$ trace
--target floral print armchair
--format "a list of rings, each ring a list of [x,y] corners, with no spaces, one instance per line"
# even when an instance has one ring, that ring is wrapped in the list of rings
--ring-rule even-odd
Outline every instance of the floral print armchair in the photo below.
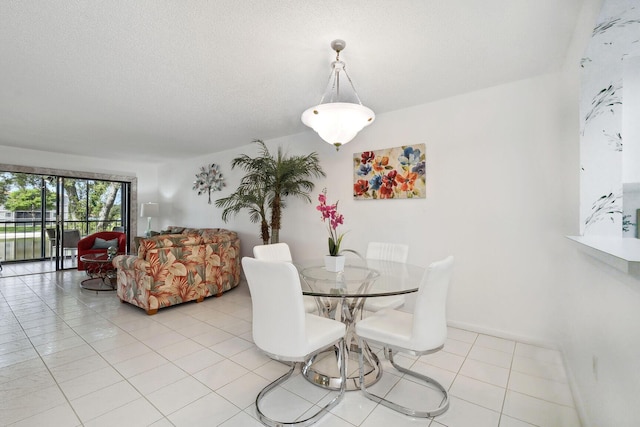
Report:
[[[149,314],[154,314],[161,308],[194,300],[200,302],[206,297],[214,295],[219,297],[224,292],[237,286],[240,280],[240,242],[236,233],[228,230],[220,229],[185,229],[179,234],[163,234],[140,240],[137,255],[121,255],[114,258],[113,264],[117,269],[117,294],[121,301],[130,303],[144,309]]]

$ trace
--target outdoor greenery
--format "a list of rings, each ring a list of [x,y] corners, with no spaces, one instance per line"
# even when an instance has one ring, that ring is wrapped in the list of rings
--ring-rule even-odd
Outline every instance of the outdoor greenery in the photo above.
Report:
[[[9,209],[7,203],[12,194],[16,192],[16,191],[21,192],[28,190],[35,190],[40,193],[43,177],[39,175],[28,174],[24,173],[16,173],[4,172],[0,174],[0,205],[4,205],[8,210],[19,210],[17,209]],[[21,210],[31,210],[31,205],[26,209],[18,209]],[[40,202],[38,200],[38,206],[40,206]]]
[[[11,211],[40,211],[42,204],[42,193],[40,189],[36,188],[30,188],[22,190],[10,192],[6,198],[6,202],[4,204],[5,208]],[[55,200],[52,192],[46,189],[47,193],[46,204],[46,209],[51,210],[55,209]]]
[[[62,182],[66,198],[66,221],[98,220],[98,229],[104,228],[100,226],[101,221],[106,225],[110,221],[120,219],[119,198],[120,183],[114,182],[80,179],[64,178]],[[3,172],[0,176],[0,205],[11,212],[39,212],[42,206],[43,194],[46,201],[46,211],[54,210],[56,205],[55,178],[46,176],[32,174]]]
[[[117,199],[118,191],[121,185],[119,183],[103,181],[93,181],[81,179],[64,179],[64,190],[68,198],[69,220],[90,219],[101,221],[108,221],[120,218],[120,209],[113,209]],[[88,205],[87,202],[87,192],[88,194]]]
[[[260,221],[260,235],[264,244],[279,242],[279,234],[281,227],[282,212],[286,205],[284,200],[288,197],[297,197],[311,203],[310,193],[314,187],[314,183],[309,179],[322,177],[326,176],[320,165],[317,153],[313,153],[303,156],[287,156],[279,146],[275,156],[271,154],[263,141],[259,140],[254,140],[260,147],[259,156],[253,158],[246,155],[242,155],[232,160],[232,169],[238,167],[246,172],[235,192],[228,196],[217,200],[216,206],[224,209],[221,217],[226,222],[231,214],[235,215],[245,209],[249,212],[250,220],[255,223]]]

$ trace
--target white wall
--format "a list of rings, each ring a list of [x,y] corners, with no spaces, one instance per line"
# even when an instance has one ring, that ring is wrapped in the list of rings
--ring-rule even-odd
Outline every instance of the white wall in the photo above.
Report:
[[[368,241],[374,240],[406,242],[410,247],[409,262],[424,266],[449,254],[456,256],[455,278],[451,290],[449,319],[456,324],[507,336],[547,343],[557,341],[558,294],[556,273],[559,268],[558,251],[568,233],[564,212],[570,211],[560,186],[565,166],[560,154],[558,96],[562,93],[559,75],[549,75],[501,86],[400,111],[378,115],[376,122],[338,152],[311,131],[267,142],[274,149],[280,145],[294,155],[318,151],[327,178],[317,183],[312,205],[290,200],[284,214],[281,240],[290,243],[297,257],[319,257],[327,252],[326,229],[315,209],[317,193],[326,185],[330,201],[340,200],[339,207],[345,218],[343,247],[363,251]],[[214,200],[235,190],[242,173],[230,170],[230,160],[242,152],[255,155],[255,146],[249,146],[163,167],[160,189],[163,198],[174,201],[172,215],[164,219],[165,225],[225,226],[241,233],[244,255],[250,255],[252,245],[259,243],[257,224],[251,224],[244,212],[227,224],[220,222],[220,211],[190,188],[200,166],[213,162],[220,164],[228,184],[224,191],[214,194]],[[421,142],[426,144],[427,166],[427,198],[420,200],[352,200],[352,153]]]
[[[0,146],[0,163],[23,166],[50,168],[73,171],[132,176],[138,177],[137,193],[139,202],[156,201],[158,197],[158,167],[154,165],[135,162],[70,155],[44,152],[4,146]],[[137,223],[138,228],[134,235],[143,235],[147,225],[146,218]]]
[[[640,354],[640,280],[613,269],[577,251],[565,260],[569,271],[567,285],[567,303],[564,310],[567,322],[564,337],[560,343],[567,362],[585,420],[584,427],[597,426],[637,426],[640,418],[640,409],[636,403],[640,394]]]

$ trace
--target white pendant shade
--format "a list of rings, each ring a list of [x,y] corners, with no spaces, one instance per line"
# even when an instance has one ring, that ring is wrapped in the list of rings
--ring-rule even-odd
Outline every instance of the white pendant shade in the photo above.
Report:
[[[340,102],[333,102],[314,106],[304,111],[301,118],[303,123],[316,131],[323,140],[331,144],[335,145],[337,150],[343,144],[350,142],[362,129],[372,123],[375,119],[375,115],[372,110],[359,104]]]
[[[336,60],[331,63],[332,68],[326,90],[319,104],[308,109],[301,114],[302,123],[316,131],[323,140],[335,146],[337,150],[344,144],[349,142],[365,127],[372,123],[376,119],[373,111],[363,105],[347,72],[345,63],[340,60],[340,53],[346,46],[344,40],[337,39],[331,42],[332,49],[336,51]],[[341,96],[341,88],[340,79],[341,73],[346,77],[357,103],[347,102],[340,102]],[[324,103],[325,96],[331,102]]]

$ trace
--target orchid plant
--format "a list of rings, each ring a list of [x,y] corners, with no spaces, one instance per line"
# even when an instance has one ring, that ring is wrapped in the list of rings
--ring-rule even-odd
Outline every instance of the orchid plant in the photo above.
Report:
[[[328,237],[329,255],[336,256],[340,254],[340,247],[344,233],[338,234],[337,229],[339,225],[343,224],[344,218],[342,214],[339,214],[337,210],[338,202],[334,204],[327,204],[327,200],[326,195],[327,191],[325,187],[318,197],[319,205],[315,208],[322,213],[322,217],[321,218],[324,223],[328,221],[329,239]]]

